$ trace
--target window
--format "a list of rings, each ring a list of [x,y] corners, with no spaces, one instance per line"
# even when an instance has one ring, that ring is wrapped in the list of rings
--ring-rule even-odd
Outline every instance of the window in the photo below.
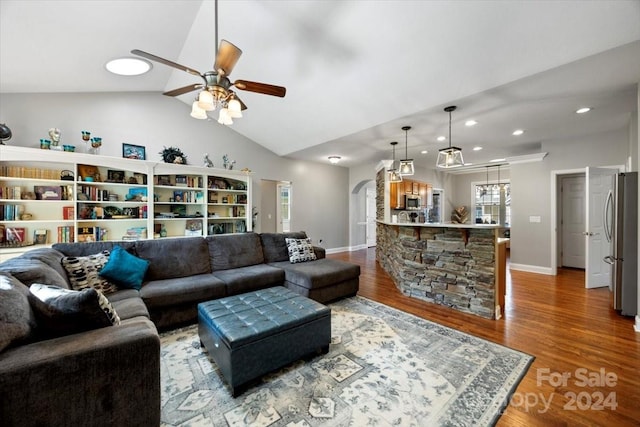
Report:
[[[498,183],[496,182],[482,183],[472,183],[473,207],[475,223],[510,225],[511,210],[510,201],[510,182],[504,182]]]

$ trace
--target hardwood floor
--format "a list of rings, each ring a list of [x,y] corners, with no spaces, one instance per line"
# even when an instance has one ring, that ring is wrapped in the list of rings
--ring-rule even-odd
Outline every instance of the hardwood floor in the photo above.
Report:
[[[610,306],[608,289],[584,289],[584,270],[561,269],[556,277],[508,270],[505,318],[496,321],[462,313],[402,295],[386,273],[375,260],[375,248],[365,250],[332,254],[327,257],[356,263],[361,266],[359,295],[485,339],[528,353],[536,358],[514,394],[509,405],[498,422],[497,426],[640,426],[640,333],[634,333],[633,318],[620,316]]]

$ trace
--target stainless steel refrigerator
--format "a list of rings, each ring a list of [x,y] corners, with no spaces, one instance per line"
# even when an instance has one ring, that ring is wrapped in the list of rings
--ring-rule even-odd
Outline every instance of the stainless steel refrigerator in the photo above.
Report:
[[[613,274],[611,286],[613,307],[624,315],[635,316],[638,310],[637,303],[637,294],[638,230],[637,226],[638,212],[638,172],[618,173],[614,192],[610,193],[605,208],[605,233],[607,238],[612,244],[613,254],[604,259],[613,265]]]

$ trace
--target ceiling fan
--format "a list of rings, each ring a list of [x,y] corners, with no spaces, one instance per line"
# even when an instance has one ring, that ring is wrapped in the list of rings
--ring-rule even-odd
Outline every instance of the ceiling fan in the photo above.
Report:
[[[202,89],[192,107],[191,117],[202,119],[208,118],[206,112],[220,107],[219,123],[229,125],[233,123],[232,119],[242,117],[241,111],[247,108],[231,88],[280,97],[284,97],[286,93],[285,87],[245,80],[237,80],[232,82],[229,78],[230,74],[242,53],[240,49],[228,41],[223,39],[218,43],[218,5],[215,1],[215,36],[217,48],[213,70],[202,73],[191,68],[152,54],[136,49],[132,50],[131,53],[145,58],[186,72],[202,78],[203,82],[189,85],[162,93],[167,96],[178,96],[195,90]]]

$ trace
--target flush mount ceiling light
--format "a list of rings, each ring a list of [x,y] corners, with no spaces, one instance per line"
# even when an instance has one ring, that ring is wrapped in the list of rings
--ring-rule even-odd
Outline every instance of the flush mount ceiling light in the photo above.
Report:
[[[512,134],[512,135],[516,136],[520,136],[520,135],[524,134],[524,130],[520,129],[515,130]]]
[[[146,73],[150,70],[152,66],[150,62],[142,59],[129,57],[124,57],[122,58],[118,58],[110,61],[105,64],[105,68],[110,72],[118,75],[129,76],[134,76]]]
[[[408,132],[411,128],[411,126],[403,126],[402,128],[405,132],[405,159],[400,160],[399,173],[403,176],[409,176],[414,175],[414,164],[413,159],[408,159],[408,151],[407,146],[408,142]]]
[[[455,147],[451,145],[451,113],[458,108],[455,106],[449,106],[444,109],[444,111],[449,113],[449,146],[445,148],[439,150],[436,166],[442,168],[451,168],[460,167],[464,165],[462,153],[460,147]]]
[[[392,145],[393,149],[393,160],[391,166],[392,167],[386,171],[389,173],[389,181],[392,182],[401,182],[402,180],[402,176],[395,167],[395,146],[399,143],[397,142],[391,142],[390,144]]]
[[[329,160],[331,164],[338,164],[341,159],[341,157],[339,156],[329,156],[328,159]]]
[[[576,110],[577,115],[578,114],[583,114],[588,112],[592,110],[592,108],[590,107],[583,107]]]

